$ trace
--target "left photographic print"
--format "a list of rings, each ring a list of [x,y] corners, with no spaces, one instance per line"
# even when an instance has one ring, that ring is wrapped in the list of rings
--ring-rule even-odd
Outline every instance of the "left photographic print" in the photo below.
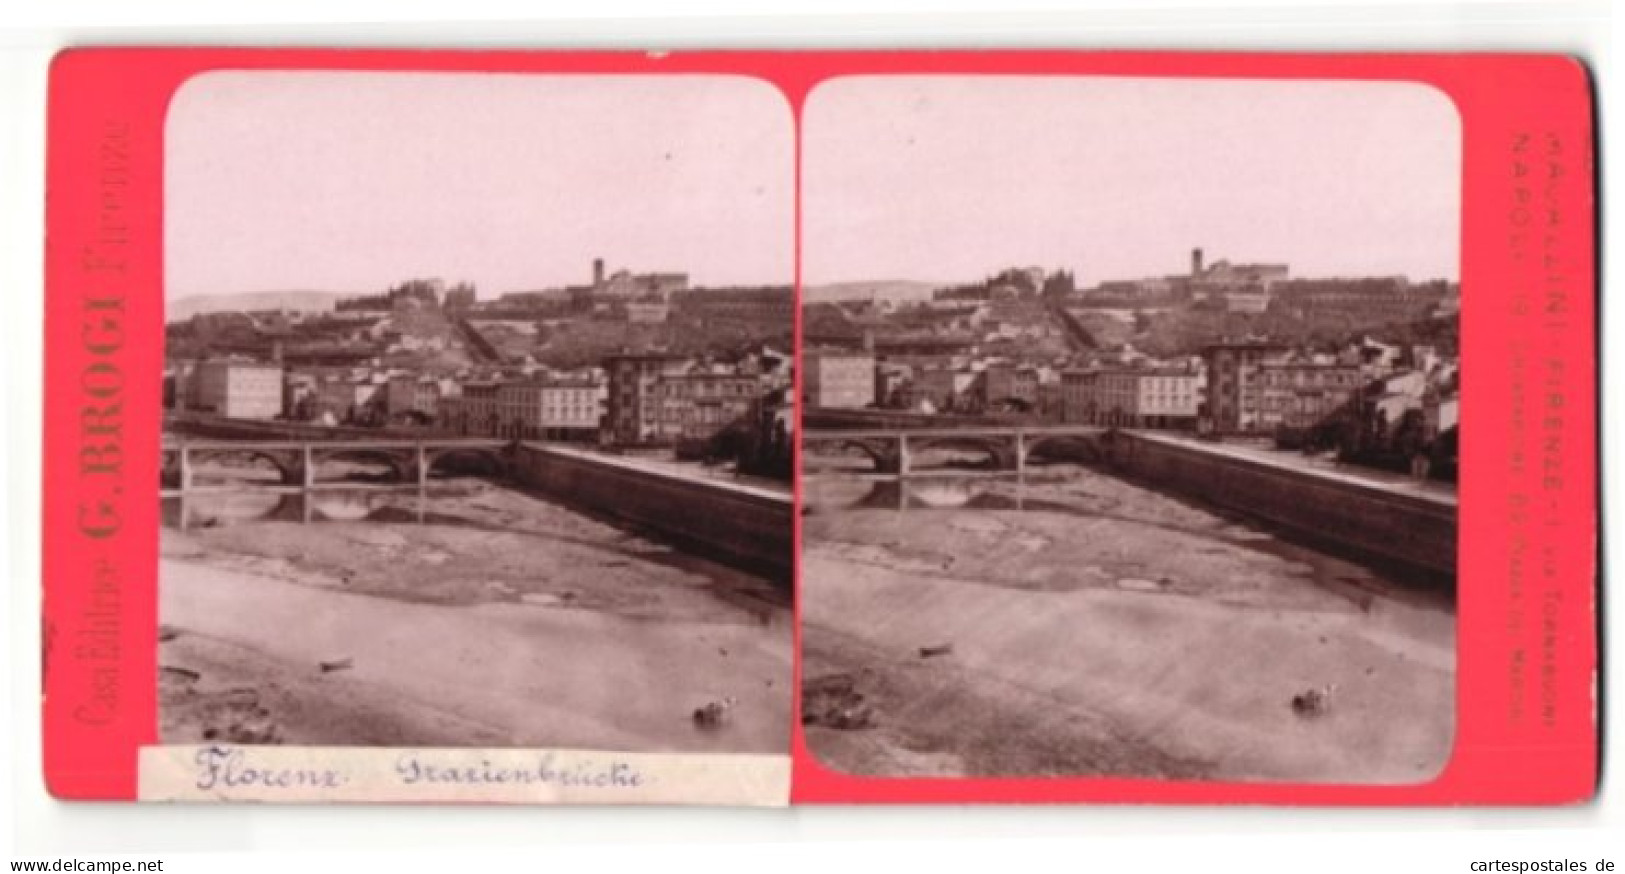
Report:
[[[159,742],[195,750],[193,765],[270,747],[468,748],[787,756],[792,708],[792,402],[794,131],[789,107],[773,86],[741,76],[295,72],[204,73],[178,90],[166,121],[164,208],[165,313],[158,659]],[[549,783],[592,786],[591,761],[523,757],[387,762],[398,778],[460,785]]]

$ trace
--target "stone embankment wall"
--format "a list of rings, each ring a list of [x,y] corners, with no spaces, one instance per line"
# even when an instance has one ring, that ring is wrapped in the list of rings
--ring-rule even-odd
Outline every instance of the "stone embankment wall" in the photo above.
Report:
[[[697,549],[761,572],[788,587],[793,575],[793,497],[751,486],[647,468],[632,462],[527,442],[517,448],[511,471],[520,484],[578,507],[652,529]]]
[[[1353,478],[1239,457],[1189,442],[1120,431],[1112,436],[1107,454],[1113,467],[1130,477],[1171,492],[1190,496],[1314,538],[1430,572],[1455,574],[1457,561],[1457,503],[1452,499],[1424,493],[1407,494],[1404,485],[1356,482]]]

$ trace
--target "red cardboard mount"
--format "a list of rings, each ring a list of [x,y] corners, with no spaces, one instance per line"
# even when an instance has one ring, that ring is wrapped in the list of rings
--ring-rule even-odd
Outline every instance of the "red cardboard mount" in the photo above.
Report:
[[[1458,574],[1457,730],[1448,764],[1433,780],[1415,785],[1310,785],[1099,778],[929,779],[856,777],[828,770],[810,755],[799,727],[792,742],[791,803],[1103,803],[1353,805],[1561,804],[1590,798],[1598,777],[1596,216],[1592,99],[1587,71],[1572,58],[1499,54],[1227,54],[1043,51],[920,52],[478,52],[381,50],[81,49],[58,56],[49,82],[44,513],[44,768],[51,794],[68,799],[137,799],[139,750],[158,742],[157,689],[159,478],[164,319],[165,122],[171,99],[189,79],[210,71],[296,70],[660,76],[719,73],[771,82],[799,119],[807,97],[821,82],[844,76],[930,75],[1232,78],[1412,82],[1435,88],[1454,104],[1462,129],[1461,345],[1471,375],[1463,382]]]

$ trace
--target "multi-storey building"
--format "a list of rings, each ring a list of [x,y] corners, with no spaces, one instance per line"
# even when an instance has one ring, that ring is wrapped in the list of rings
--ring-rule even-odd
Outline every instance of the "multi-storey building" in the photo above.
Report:
[[[654,389],[662,375],[679,372],[684,359],[670,354],[622,354],[608,357],[604,362],[608,377],[607,411],[601,435],[603,441],[614,445],[629,446],[652,444],[660,442],[658,415]]]
[[[1199,429],[1217,435],[1266,433],[1260,423],[1260,400],[1259,369],[1265,363],[1285,360],[1290,351],[1286,345],[1265,341],[1247,341],[1243,342],[1213,344],[1204,348],[1202,354],[1206,376],[1206,395],[1199,412]]]
[[[390,378],[384,388],[384,414],[388,420],[393,421],[409,417],[425,421],[433,420],[437,416],[441,391],[439,383],[430,377],[405,374],[400,374]]]
[[[669,316],[670,305],[663,301],[628,301],[624,305],[627,322],[638,324],[658,324],[666,322]]]
[[[653,387],[653,404],[655,412],[655,442],[666,443],[707,438],[750,413],[760,393],[760,382],[756,377],[727,373],[702,372],[666,374],[659,377]]]
[[[1282,311],[1303,318],[1331,315],[1356,318],[1361,322],[1370,324],[1413,320],[1431,315],[1454,294],[1459,295],[1459,287],[1445,281],[1437,281],[1412,284],[1403,276],[1382,277],[1301,279],[1280,282],[1274,286],[1275,304]]]
[[[604,417],[608,386],[599,378],[560,379],[544,382],[541,395],[541,414],[545,436],[555,436],[563,439],[596,438]]]
[[[503,436],[525,439],[584,439],[596,437],[600,424],[605,387],[598,380],[582,379],[543,378],[500,383],[496,388],[495,399],[497,433]]]
[[[368,420],[372,410],[379,408],[376,402],[381,389],[380,384],[365,376],[345,374],[328,374],[319,378],[314,396],[313,417],[326,417],[338,422],[352,422]]]
[[[1218,435],[1274,435],[1283,430],[1303,430],[1319,424],[1358,393],[1366,380],[1358,363],[1347,361],[1332,363],[1296,359],[1284,345],[1258,341],[1209,345],[1202,353],[1207,371],[1207,389],[1199,427]]]
[[[1299,431],[1318,425],[1355,396],[1362,384],[1361,370],[1356,366],[1288,361],[1260,363],[1255,381],[1257,398],[1256,431],[1275,433],[1283,429]]]
[[[1061,374],[1061,404],[1063,421],[1068,423],[1093,424],[1097,403],[1095,389],[1100,373],[1094,370],[1067,370]]]
[[[499,381],[486,379],[462,383],[460,399],[444,411],[451,417],[442,422],[460,433],[493,436],[500,431],[498,392],[500,387]]]
[[[987,410],[1006,407],[1015,407],[1029,411],[1038,408],[1040,378],[1037,370],[1029,367],[1020,368],[1008,365],[994,365],[986,368],[981,374],[976,386],[979,390],[979,402],[982,409]]]
[[[674,305],[689,313],[705,320],[709,325],[784,326],[792,324],[795,312],[794,293],[790,286],[774,287],[708,289],[702,294],[690,294],[675,296]]]
[[[862,408],[871,406],[876,402],[875,381],[875,360],[873,355],[860,352],[833,350],[809,350],[803,357],[803,394],[806,406],[816,408]]]
[[[688,274],[675,272],[667,273],[634,274],[629,271],[621,270],[607,276],[604,262],[602,258],[593,260],[593,282],[591,288],[594,297],[611,299],[654,298],[665,300],[674,294],[688,289]]]
[[[958,369],[948,367],[922,368],[917,374],[911,390],[910,407],[928,404],[938,411],[961,410],[974,405],[970,395],[978,376],[977,372],[967,369]]]
[[[1190,369],[1160,368],[1137,374],[1137,400],[1135,413],[1139,426],[1155,428],[1194,429],[1199,408],[1203,375]]]
[[[1063,389],[1060,372],[1054,372],[1047,377],[1041,373],[1038,388],[1038,398],[1037,411],[1043,418],[1062,418],[1064,414]]]
[[[1195,427],[1200,399],[1201,374],[1189,369],[1132,367],[1068,372],[1062,376],[1063,417],[1066,421],[1114,427],[1185,429]]]
[[[435,421],[438,427],[460,434],[467,434],[467,420],[461,386],[457,386],[455,390],[443,393],[437,403]]]
[[[197,363],[192,374],[192,390],[187,404],[187,408],[233,418],[258,419],[274,419],[283,413],[283,367],[279,364],[231,360],[206,360]]]

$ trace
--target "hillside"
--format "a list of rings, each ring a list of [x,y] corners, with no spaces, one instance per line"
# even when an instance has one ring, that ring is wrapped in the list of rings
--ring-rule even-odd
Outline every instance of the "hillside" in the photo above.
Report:
[[[251,292],[235,294],[195,295],[168,301],[166,305],[166,321],[186,320],[199,313],[285,309],[303,312],[328,312],[333,310],[337,300],[357,295],[353,292],[339,292],[308,290],[286,290]]]
[[[1185,308],[1148,315],[1142,330],[1135,333],[1131,341],[1138,349],[1158,357],[1198,354],[1202,347],[1220,337],[1262,336],[1290,344],[1330,350],[1364,334],[1382,342],[1406,344],[1425,343],[1438,346],[1444,354],[1455,355],[1459,347],[1459,317],[1423,318],[1408,322],[1385,322],[1375,317],[1346,313],[1324,313],[1311,318],[1273,311],[1259,314],[1250,314]]]
[[[887,299],[898,302],[930,300],[934,291],[947,285],[943,283],[910,280],[874,280],[808,285],[803,290],[802,301],[803,305],[856,300]]]

